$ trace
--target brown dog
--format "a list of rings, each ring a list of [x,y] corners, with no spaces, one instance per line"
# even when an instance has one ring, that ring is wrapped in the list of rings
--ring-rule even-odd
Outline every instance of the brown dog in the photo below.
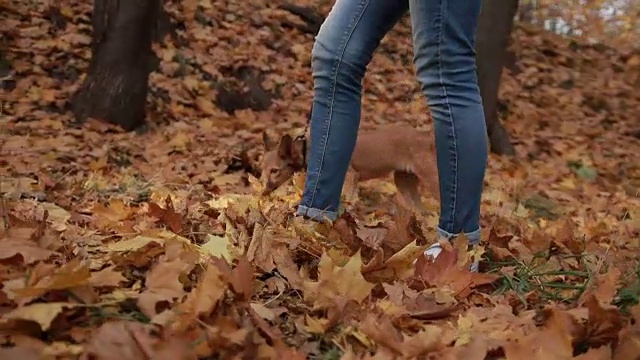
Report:
[[[421,132],[412,127],[399,125],[390,125],[371,130],[364,130],[359,132],[346,181],[356,190],[356,184],[360,181],[383,178],[393,173],[393,180],[404,201],[421,212],[425,213],[426,209],[422,201],[419,189],[424,188],[439,201],[439,191],[434,138],[432,134]],[[262,137],[266,151],[263,157],[261,181],[265,188],[264,195],[272,192],[292,177],[295,172],[306,170],[306,139],[302,137],[296,138],[286,134],[277,142],[265,132]]]

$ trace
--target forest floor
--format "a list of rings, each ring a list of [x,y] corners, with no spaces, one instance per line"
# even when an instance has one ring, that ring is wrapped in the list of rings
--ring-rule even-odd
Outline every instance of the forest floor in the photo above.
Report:
[[[314,37],[290,24],[303,24],[300,19],[268,1],[171,1],[165,6],[179,26],[162,44],[153,45],[161,63],[150,79],[149,126],[143,133],[125,133],[94,119],[81,126],[74,125],[68,101],[82,81],[90,58],[91,4],[80,0],[61,0],[54,11],[45,1],[11,2],[0,7],[1,48],[14,71],[14,79],[5,81],[0,126],[0,329],[2,359],[163,359],[194,358],[225,359],[410,359],[428,355],[430,359],[635,359],[640,351],[640,267],[638,263],[640,232],[640,90],[640,52],[589,45],[518,25],[512,37],[515,60],[505,71],[500,96],[501,119],[516,146],[515,159],[490,156],[483,203],[482,274],[470,274],[462,264],[468,257],[457,243],[434,263],[413,262],[434,238],[438,204],[426,198],[434,214],[416,218],[389,200],[395,190],[388,180],[363,183],[359,200],[333,228],[310,229],[287,221],[301,192],[301,175],[267,198],[257,195],[262,131],[298,131],[303,128],[312,95],[309,60]],[[363,104],[363,129],[392,122],[430,128],[429,110],[415,80],[409,27],[405,18],[384,40],[366,74]],[[242,67],[260,71],[264,88],[277,94],[267,110],[223,110],[223,90]],[[327,13],[330,3],[320,6],[320,13]]]

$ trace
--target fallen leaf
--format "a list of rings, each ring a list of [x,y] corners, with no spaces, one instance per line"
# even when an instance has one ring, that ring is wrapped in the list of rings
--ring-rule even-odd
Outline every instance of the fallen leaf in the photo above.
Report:
[[[160,207],[160,206],[153,202],[149,203],[149,216],[157,218],[161,222],[166,225],[175,233],[179,233],[182,228],[182,216],[175,211],[171,198],[168,194],[165,200],[165,208]]]
[[[48,220],[53,224],[53,228],[58,231],[62,231],[66,229],[66,222],[71,218],[71,214],[66,210],[55,204],[46,202],[40,205],[48,212]]]
[[[611,266],[605,274],[599,274],[595,275],[595,280],[588,290],[583,293],[580,305],[584,305],[584,299],[588,299],[590,296],[594,296],[600,303],[606,305],[611,304],[618,291],[618,281],[622,274],[618,268]]]
[[[17,319],[31,321],[38,323],[43,331],[47,331],[50,327],[54,319],[66,308],[71,308],[76,305],[69,303],[59,303],[51,302],[49,303],[39,303],[23,306],[3,315],[3,318],[8,319]]]
[[[322,308],[332,306],[335,301],[335,297],[341,297],[355,301],[359,303],[369,296],[372,290],[375,285],[366,281],[361,272],[362,262],[360,251],[353,256],[349,260],[344,267],[340,267],[336,266],[327,254],[323,253],[318,266],[318,282],[305,282],[305,299],[313,302],[315,307]]]
[[[216,307],[221,299],[222,300],[227,289],[227,283],[225,282],[224,275],[214,261],[208,260],[204,273],[194,290],[188,293],[184,301],[177,306],[174,314],[168,314],[173,322],[172,327],[177,331],[190,326],[197,317],[211,313]],[[163,322],[160,320],[154,320],[154,322]]]
[[[84,286],[89,284],[90,272],[87,264],[79,259],[75,258],[56,269],[52,273],[47,276],[43,277],[33,284],[20,289],[12,290],[17,297],[31,298],[35,298],[53,290],[59,290],[72,289],[78,287]]]
[[[37,243],[18,240],[4,239],[0,239],[0,260],[7,260],[12,258],[15,256],[20,256],[25,264],[29,265],[39,261],[47,260],[58,253],[42,248]]]
[[[231,271],[230,283],[235,292],[243,295],[244,299],[246,300],[250,299],[253,292],[253,286],[254,268],[250,263],[245,257],[241,257],[238,262],[237,266]]]
[[[327,330],[327,326],[330,320],[326,319],[320,319],[312,317],[308,315],[305,315],[305,330],[311,334],[324,334]]]
[[[140,235],[133,238],[112,243],[107,246],[107,250],[115,252],[134,251],[138,250],[150,243],[164,244],[164,239],[160,238],[154,238]]]
[[[95,287],[116,287],[121,285],[119,284],[128,280],[123,276],[121,272],[115,270],[115,266],[111,266],[101,270],[97,272],[92,272],[90,279],[90,284]]]
[[[146,289],[138,296],[138,304],[142,312],[147,316],[151,318],[159,313],[157,307],[158,303],[165,302],[171,303],[172,301],[185,295],[184,286],[181,281],[181,277],[189,273],[196,265],[199,255],[190,250],[181,241],[170,241],[165,244],[166,253],[165,256],[161,257],[148,273],[145,282]]]
[[[5,348],[0,348],[0,358],[8,360],[41,360],[41,354],[38,350],[26,347],[16,346],[17,347]]]
[[[217,257],[223,258],[229,262],[233,261],[233,257],[229,249],[230,244],[227,238],[222,236],[211,235],[207,235],[207,241],[200,247],[204,252],[212,256]]]
[[[105,323],[96,331],[94,336],[88,344],[81,359],[113,360],[156,359],[160,360],[181,359],[197,359],[195,353],[190,349],[187,341],[179,337],[160,338],[152,335],[152,328],[141,323],[119,321]]]
[[[275,319],[275,315],[272,310],[271,310],[262,304],[253,302],[249,304],[253,310],[264,319],[269,321],[273,321]]]
[[[368,266],[362,273],[368,281],[375,282],[379,282],[395,280],[406,280],[414,275],[415,266],[414,264],[416,260],[423,256],[424,251],[428,248],[428,245],[418,246],[417,245],[415,240],[404,247],[385,261],[379,267],[372,269]]]

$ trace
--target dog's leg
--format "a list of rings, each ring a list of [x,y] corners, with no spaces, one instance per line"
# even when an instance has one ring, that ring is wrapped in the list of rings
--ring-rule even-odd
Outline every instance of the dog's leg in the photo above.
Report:
[[[405,203],[410,204],[414,209],[423,214],[428,212],[421,199],[419,188],[420,181],[417,175],[408,172],[400,171],[395,171],[393,174],[394,182]]]
[[[343,193],[345,197],[345,201],[350,204],[356,203],[358,196],[358,186],[357,186],[359,179],[359,175],[356,171],[351,168],[350,167],[346,174],[345,183],[343,189]]]

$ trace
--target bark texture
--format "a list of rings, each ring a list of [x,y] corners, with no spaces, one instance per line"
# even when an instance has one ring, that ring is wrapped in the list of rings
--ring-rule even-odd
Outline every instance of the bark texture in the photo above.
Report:
[[[145,112],[149,76],[154,56],[151,47],[153,39],[157,34],[156,29],[159,16],[162,10],[160,0],[95,0],[92,17],[93,31],[92,56],[87,76],[74,98],[74,111],[77,121],[81,122],[89,118],[96,118],[118,125],[126,130],[133,130],[143,125],[145,121]]]
[[[518,8],[518,0],[482,0],[482,11],[478,25],[476,45],[478,68],[479,85],[482,95],[488,135],[492,152],[501,155],[515,156],[515,150],[512,144],[508,133],[498,119],[498,94],[502,71],[509,54],[507,51],[513,26],[514,18]]]

